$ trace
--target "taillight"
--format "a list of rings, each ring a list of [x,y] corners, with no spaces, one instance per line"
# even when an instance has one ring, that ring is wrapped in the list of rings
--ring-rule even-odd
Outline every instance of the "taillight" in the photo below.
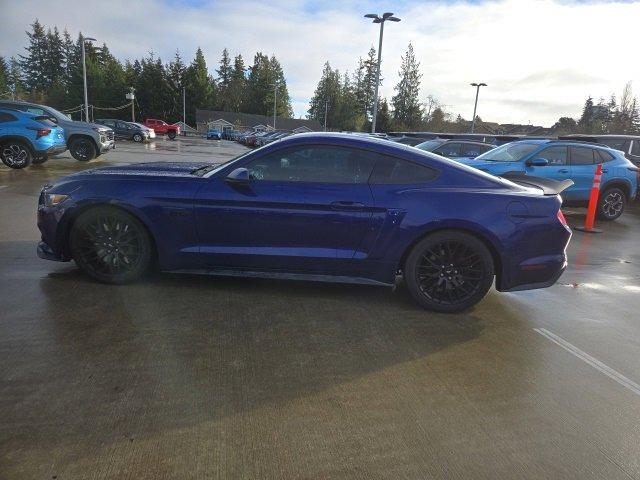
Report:
[[[558,210],[557,215],[557,217],[560,222],[564,227],[569,228],[569,226],[563,213],[561,210]]]
[[[43,128],[28,128],[31,130],[36,131],[36,139],[49,135],[51,133],[51,129]]]

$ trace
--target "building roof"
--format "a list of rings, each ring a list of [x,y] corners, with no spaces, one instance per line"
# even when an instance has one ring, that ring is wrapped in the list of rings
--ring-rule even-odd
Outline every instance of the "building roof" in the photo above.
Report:
[[[206,123],[221,119],[235,125],[241,125],[247,127],[251,127],[259,125],[269,126],[273,126],[273,117],[262,115],[241,113],[196,109],[196,123]],[[276,117],[276,128],[280,130],[293,130],[304,125],[312,131],[319,131],[322,129],[320,123],[316,120]]]

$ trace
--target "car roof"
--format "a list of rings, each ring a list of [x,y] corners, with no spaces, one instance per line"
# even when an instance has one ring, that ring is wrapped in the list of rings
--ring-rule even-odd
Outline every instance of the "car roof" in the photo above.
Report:
[[[6,107],[0,106],[0,111],[4,112],[5,113],[15,114],[26,116],[32,118],[36,117],[40,117],[42,116],[34,113],[18,110]]]

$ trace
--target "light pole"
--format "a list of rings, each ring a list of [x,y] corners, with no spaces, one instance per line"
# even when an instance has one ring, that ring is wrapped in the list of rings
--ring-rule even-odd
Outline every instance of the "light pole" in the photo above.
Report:
[[[325,99],[325,106],[324,125],[324,130],[326,133],[327,129],[327,124],[328,106],[328,99]]]
[[[367,14],[363,17],[373,19],[373,23],[379,23],[380,25],[379,41],[378,56],[376,78],[374,98],[372,121],[372,133],[375,133],[376,122],[378,101],[378,90],[381,65],[381,54],[383,37],[384,21],[400,22],[400,18],[396,17],[390,12],[386,12],[380,16],[376,14]]]
[[[279,86],[277,82],[273,84],[274,88],[274,98],[273,117],[273,126],[274,132],[276,129],[276,118],[277,98],[277,90]]]
[[[472,120],[471,133],[474,133],[475,128],[476,116],[477,107],[479,92],[480,87],[488,85],[484,83],[472,83],[469,85],[477,87],[476,88],[476,92],[474,108],[473,116]]]
[[[89,112],[88,101],[87,84],[86,68],[85,49],[85,41],[96,41],[95,38],[81,36],[82,61],[83,69],[84,98],[85,114],[85,121],[89,121]]]

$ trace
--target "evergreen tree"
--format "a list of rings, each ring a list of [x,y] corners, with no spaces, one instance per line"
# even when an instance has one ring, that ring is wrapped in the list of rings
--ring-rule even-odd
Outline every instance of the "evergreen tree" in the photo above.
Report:
[[[47,64],[48,46],[47,37],[43,26],[42,26],[37,19],[31,24],[32,32],[26,32],[29,45],[25,48],[27,55],[20,55],[20,66],[24,79],[24,83],[27,89],[31,92],[38,91],[43,92],[48,88],[47,71]]]
[[[386,98],[380,99],[380,105],[377,113],[376,126],[376,132],[388,132],[393,130],[394,120],[391,115],[388,103]]]
[[[241,55],[237,55],[234,60],[234,63],[228,88],[227,88],[225,96],[228,103],[228,110],[234,112],[240,112],[245,94],[246,90],[246,81],[244,60]]]
[[[419,63],[416,59],[412,45],[410,42],[406,53],[401,59],[401,66],[399,74],[400,78],[399,82],[395,87],[396,95],[393,96],[392,100],[394,111],[394,119],[395,123],[405,128],[412,129],[416,128],[420,125],[422,117],[422,107],[419,100],[419,95],[421,75],[419,71]]]
[[[343,91],[342,79],[338,70],[333,70],[327,61],[324,66],[320,79],[310,103],[307,117],[318,121],[321,125],[325,125],[325,112],[327,113],[326,124],[328,129],[341,129],[343,121],[342,115]]]
[[[63,84],[65,76],[65,62],[63,46],[63,41],[56,26],[52,31],[48,29],[46,37],[46,56],[44,66],[44,71],[46,86],[45,88],[51,88],[54,84],[59,85]]]
[[[196,109],[213,109],[214,91],[214,84],[208,73],[205,59],[202,50],[198,47],[195,58],[186,70],[185,79],[186,96],[187,100],[186,109],[186,120],[188,124],[195,124],[195,115]]]
[[[4,57],[0,56],[0,98],[4,98],[10,96],[11,90],[9,86],[9,64],[5,61]]]
[[[234,69],[231,63],[231,59],[227,49],[225,48],[222,53],[219,68],[215,70],[217,74],[218,92],[218,108],[224,111],[231,111],[231,100],[229,96],[229,88],[231,84]]]
[[[578,122],[578,126],[581,133],[593,133],[593,128],[594,106],[593,99],[590,95],[585,102],[583,109],[583,112]]]
[[[247,81],[245,100],[243,104],[243,112],[248,113],[267,115],[273,114],[273,101],[274,77],[272,72],[269,58],[260,52],[255,54],[253,65],[249,67],[249,73]]]
[[[175,52],[174,59],[166,66],[166,73],[168,77],[168,83],[171,90],[170,98],[168,99],[170,112],[169,114],[171,118],[178,118],[182,119],[183,109],[183,87],[185,87],[186,77],[186,67],[178,51]]]
[[[282,67],[274,55],[269,60],[269,67],[270,75],[273,79],[273,83],[277,84],[276,112],[277,116],[285,118],[291,118],[293,115],[293,111],[288,90],[286,81]],[[270,105],[273,105],[273,95],[276,93],[272,90],[269,94],[267,99]]]

